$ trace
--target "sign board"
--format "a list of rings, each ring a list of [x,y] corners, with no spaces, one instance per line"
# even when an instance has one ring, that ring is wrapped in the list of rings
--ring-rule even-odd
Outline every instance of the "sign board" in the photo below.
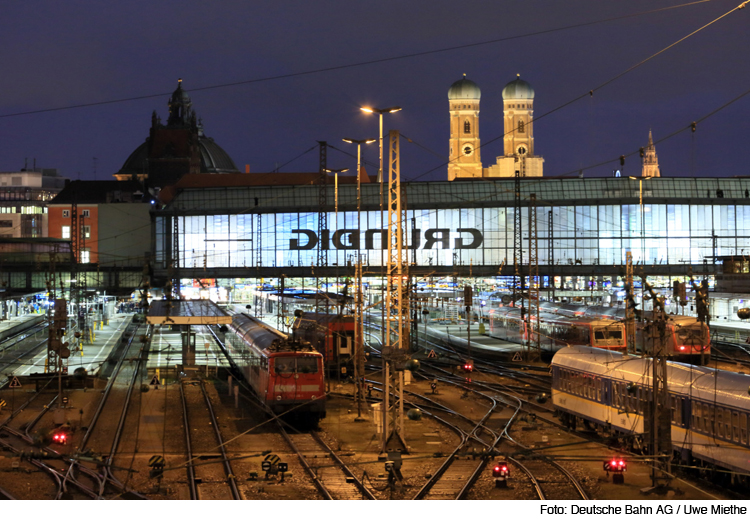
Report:
[[[434,349],[428,353],[427,358],[431,359],[435,359],[437,356],[436,351],[435,353]]]
[[[272,467],[272,464],[268,461],[263,461],[261,467],[262,470],[266,472],[270,471]]]
[[[283,473],[288,471],[288,463],[279,463],[278,466],[279,471]]]
[[[16,376],[14,376],[11,381],[9,385],[9,388],[21,388],[22,385],[21,384],[19,380]]]
[[[165,463],[165,459],[160,455],[155,455],[150,458],[148,466],[152,467],[164,467]]]
[[[4,399],[0,399],[0,409],[1,409],[7,405],[6,401]]]
[[[512,361],[515,362],[521,362],[522,360],[522,358],[520,352],[516,352],[512,358]]]
[[[154,375],[150,383],[151,386],[157,386],[161,385],[161,383],[157,375]]]

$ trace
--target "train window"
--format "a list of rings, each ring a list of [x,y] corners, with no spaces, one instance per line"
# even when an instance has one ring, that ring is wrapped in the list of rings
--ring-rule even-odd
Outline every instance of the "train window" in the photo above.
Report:
[[[739,422],[740,432],[740,443],[747,445],[748,443],[748,431],[747,424],[748,426],[747,418],[747,414],[741,414]]]
[[[274,371],[281,374],[290,373],[294,371],[295,361],[293,357],[278,357],[274,359]]]
[[[597,401],[601,402],[602,400],[602,380],[599,378],[595,380],[596,388],[596,397]]]
[[[717,407],[715,410],[714,421],[715,419],[714,432],[720,437],[724,437],[723,409]]]
[[[677,408],[677,406],[675,402],[675,397],[670,395],[669,399],[670,415],[672,418],[672,423],[675,423],[675,411]]]
[[[733,411],[732,416],[732,438],[735,442],[739,442],[740,439],[739,434],[739,413]]]
[[[713,433],[713,419],[712,415],[711,410],[708,405],[704,404],[701,406],[702,424],[702,430],[710,434]]]
[[[304,373],[318,373],[318,364],[316,356],[303,356],[296,358],[297,364],[297,372]]]
[[[673,423],[675,423],[679,425],[683,425],[682,406],[682,401],[679,397],[672,396],[672,419]]]
[[[702,404],[694,401],[692,406],[693,412],[693,428],[701,431],[703,430],[702,411]]]

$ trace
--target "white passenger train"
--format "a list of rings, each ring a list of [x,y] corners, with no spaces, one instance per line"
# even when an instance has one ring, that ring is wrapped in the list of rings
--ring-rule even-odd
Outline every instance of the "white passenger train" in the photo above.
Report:
[[[705,465],[722,467],[741,474],[745,480],[750,474],[750,376],[742,374],[693,365],[668,362],[668,389],[671,408],[671,427],[673,448],[685,462],[699,460]],[[560,349],[554,356],[551,366],[553,376],[552,401],[562,420],[573,426],[579,418],[585,420],[597,428],[610,431],[637,442],[644,434],[644,413],[651,398],[651,359],[624,355],[613,351],[584,346],[573,346]]]

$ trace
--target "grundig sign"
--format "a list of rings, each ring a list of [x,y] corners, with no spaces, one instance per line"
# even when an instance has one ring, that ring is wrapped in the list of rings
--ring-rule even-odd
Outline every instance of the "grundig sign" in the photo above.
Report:
[[[331,245],[336,249],[348,250],[353,249],[360,249],[361,241],[360,231],[356,229],[343,229],[334,231],[331,237],[331,230],[322,230],[322,237],[309,229],[295,229],[290,232],[301,236],[289,240],[289,250],[312,250],[320,243],[323,250],[331,250]],[[450,240],[451,229],[427,229],[424,233],[424,245],[421,249],[429,250],[439,243],[438,249],[477,249],[483,242],[483,235],[478,229],[466,228],[461,228],[454,230],[460,235]],[[374,238],[379,235],[381,241],[388,237],[388,230],[368,229],[365,233],[365,250],[375,249]],[[420,247],[422,240],[422,229],[411,229],[411,241],[420,241],[416,248],[412,246],[405,246],[405,249],[416,249]]]

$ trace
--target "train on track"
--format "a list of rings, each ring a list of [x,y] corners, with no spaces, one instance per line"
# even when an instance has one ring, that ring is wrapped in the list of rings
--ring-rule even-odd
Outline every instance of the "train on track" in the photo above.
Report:
[[[542,350],[553,352],[563,345],[586,345],[604,349],[625,351],[627,347],[625,324],[625,310],[621,308],[545,302],[540,302],[540,338]],[[677,360],[705,364],[711,353],[709,327],[693,317],[671,314],[666,319],[666,338],[664,342],[664,353]],[[507,306],[496,300],[488,300],[481,309],[473,308],[474,315],[490,323],[490,335],[506,340],[522,343],[531,338],[529,323],[524,321],[518,307]],[[654,343],[647,322],[653,319],[652,312],[642,312],[642,321],[636,321],[635,349],[641,352],[654,350]],[[536,326],[535,319],[532,318],[532,326]]]
[[[615,350],[624,350],[626,346],[624,325],[622,322],[582,317],[576,318],[540,312],[539,333],[539,341],[541,349],[551,355],[565,345],[586,345]],[[488,326],[485,330],[486,335],[517,343],[525,343],[530,340],[535,342],[537,337],[533,335],[537,326],[535,317],[523,318],[519,307],[497,306],[484,311],[482,318],[487,321]]]
[[[275,413],[283,413],[288,411],[311,422],[316,422],[325,416],[325,376],[323,356],[308,343],[300,340],[293,340],[255,318],[246,314],[233,315],[232,323],[224,335],[224,344],[231,361],[239,370],[256,395]]]
[[[298,310],[295,315],[295,320],[292,327],[295,336],[311,343],[316,350],[323,354],[328,374],[346,377],[347,369],[351,369],[354,350],[354,339],[355,327],[354,316],[308,312]]]
[[[747,484],[750,473],[750,376],[696,365],[668,362],[667,373],[669,398],[671,406],[671,433],[673,449],[684,463],[718,467],[740,474]],[[562,421],[573,427],[581,420],[594,428],[620,436],[623,442],[635,448],[645,442],[644,411],[649,408],[652,388],[651,374],[652,368],[651,359],[634,356],[625,356],[617,352],[583,346],[564,347],[556,353],[552,361],[552,402]]]
[[[704,363],[710,356],[710,331],[707,325],[690,316],[674,314],[668,314],[666,320],[666,336],[664,353],[677,360],[692,362],[701,362],[695,359],[701,357]],[[575,317],[585,317],[624,322],[626,317],[624,308],[593,305],[589,306],[574,304],[560,304],[545,302],[540,304],[540,310]],[[653,321],[653,311],[644,311],[641,315],[642,320],[636,322],[636,336],[635,349],[642,352],[653,350],[653,340],[647,328],[647,321]]]

